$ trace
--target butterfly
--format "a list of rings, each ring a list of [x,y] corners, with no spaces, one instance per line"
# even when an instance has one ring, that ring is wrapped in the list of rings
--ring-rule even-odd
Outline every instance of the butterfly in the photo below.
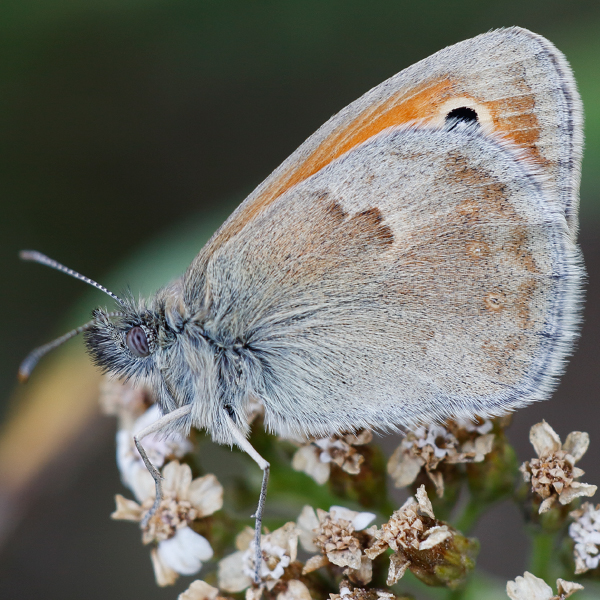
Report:
[[[266,427],[284,437],[319,437],[366,428],[395,430],[452,418],[500,415],[550,395],[578,336],[584,271],[577,243],[579,178],[583,144],[581,103],[568,61],[548,40],[516,26],[481,35],[442,50],[385,81],[333,116],[275,171],[238,208],[206,244],[183,275],[146,301],[119,298],[98,284],[34,251],[21,256],[65,271],[109,293],[118,305],[113,313],[97,308],[90,323],[35,351],[20,368],[25,379],[41,355],[64,340],[84,330],[88,353],[103,371],[151,388],[164,416],[135,437],[136,444],[156,483],[156,508],[161,499],[160,474],[148,459],[139,440],[151,432],[205,428],[217,443],[240,445],[265,471],[256,519],[257,574],[260,563],[260,529],[270,465],[250,446],[248,416],[252,399],[264,404]]]

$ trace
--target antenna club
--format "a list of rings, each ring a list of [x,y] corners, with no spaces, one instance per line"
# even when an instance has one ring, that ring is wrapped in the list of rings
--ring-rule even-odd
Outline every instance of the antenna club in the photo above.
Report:
[[[19,253],[19,259],[26,261],[38,261],[42,258],[46,258],[44,255],[37,251],[29,250],[21,250]]]
[[[20,368],[18,371],[18,379],[19,383],[24,384],[28,382],[30,376],[30,372]]]

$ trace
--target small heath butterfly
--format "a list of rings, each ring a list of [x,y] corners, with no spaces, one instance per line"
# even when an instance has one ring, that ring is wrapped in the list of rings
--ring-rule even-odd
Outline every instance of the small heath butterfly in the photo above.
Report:
[[[331,118],[257,188],[211,238],[182,276],[144,303],[122,298],[38,253],[25,251],[23,258],[50,265],[104,289],[116,300],[116,312],[95,309],[92,322],[29,355],[20,372],[25,379],[40,356],[63,340],[83,330],[90,357],[104,372],[150,386],[165,416],[136,437],[137,447],[154,477],[160,502],[160,474],[150,463],[139,440],[151,432],[205,428],[218,443],[240,445],[265,472],[257,515],[256,535],[258,543],[269,465],[247,442],[249,403],[255,398],[264,404],[266,427],[283,436],[323,436],[365,428],[404,429],[453,417],[495,416],[547,397],[555,386],[578,333],[584,272],[576,240],[582,138],[582,107],[571,70],[564,56],[545,38],[517,27],[487,33],[444,49],[386,80]]]

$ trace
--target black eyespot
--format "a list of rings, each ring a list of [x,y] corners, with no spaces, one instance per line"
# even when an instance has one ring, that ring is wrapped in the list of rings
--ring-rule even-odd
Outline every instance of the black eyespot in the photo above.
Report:
[[[150,350],[147,336],[144,330],[141,326],[135,326],[126,333],[126,340],[127,346],[134,356],[140,357],[140,358],[148,356],[150,354]]]
[[[478,117],[477,113],[474,109],[466,107],[459,107],[452,110],[447,114],[445,119],[446,123],[450,125],[450,129],[452,129],[459,123],[478,123]]]

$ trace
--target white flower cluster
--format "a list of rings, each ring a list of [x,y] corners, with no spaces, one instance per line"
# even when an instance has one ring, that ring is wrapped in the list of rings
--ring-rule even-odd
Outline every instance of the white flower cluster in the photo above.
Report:
[[[177,461],[193,449],[192,443],[181,435],[176,433],[168,436],[153,434],[144,437],[143,444],[150,460],[157,468],[163,467],[163,499],[156,512],[144,527],[142,537],[144,544],[152,544],[151,557],[157,582],[159,586],[172,585],[179,575],[192,575],[200,570],[203,562],[212,558],[213,550],[208,540],[193,529],[194,522],[219,510],[223,502],[223,488],[213,474],[193,479],[190,467]],[[111,515],[114,519],[141,522],[154,503],[155,495],[154,480],[146,468],[133,440],[134,435],[160,418],[161,414],[158,406],[153,405],[141,414],[144,408],[141,391],[137,393],[129,385],[111,381],[103,390],[105,412],[118,415],[120,428],[117,433],[117,463],[123,484],[131,490],[137,501],[129,500],[120,495],[116,496],[117,510]]]
[[[580,574],[598,567],[600,563],[600,504],[595,507],[590,503],[586,501],[579,510],[571,512],[571,516],[576,520],[569,526],[569,534],[575,543],[574,552],[576,567],[575,574]]]

